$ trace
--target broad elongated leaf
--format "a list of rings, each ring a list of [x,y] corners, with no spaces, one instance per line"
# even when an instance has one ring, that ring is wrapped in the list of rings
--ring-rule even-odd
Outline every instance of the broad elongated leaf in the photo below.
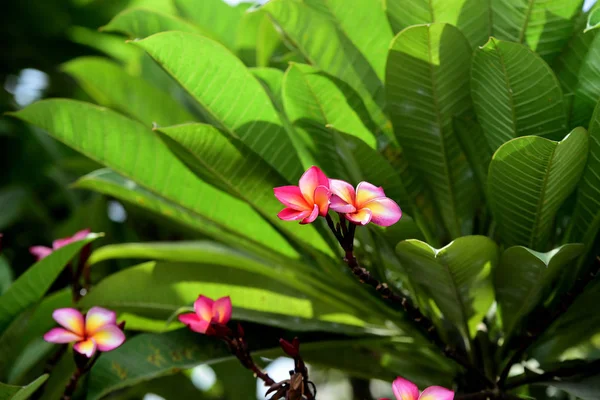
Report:
[[[274,68],[251,68],[250,71],[259,81],[262,84],[272,101],[278,111],[283,111],[283,104],[281,90],[283,82],[284,76],[284,71]]]
[[[388,17],[393,29],[397,33],[412,25],[431,23],[447,23],[458,27],[466,36],[472,47],[484,44],[493,31],[490,22],[490,2],[471,0],[384,0]]]
[[[590,119],[596,106],[600,93],[600,84],[596,78],[600,72],[600,36],[594,31],[583,34],[581,46],[575,50],[585,54],[577,72],[577,83],[574,95],[573,103],[571,109],[570,122],[571,126],[586,126],[590,123]],[[587,43],[589,43],[586,53],[584,49]]]
[[[401,32],[392,43],[388,60],[386,86],[388,105],[398,142],[402,145],[409,166],[426,181],[432,192],[450,236],[454,238],[471,231],[474,204],[477,200],[475,185],[471,177],[472,173],[456,139],[452,124],[452,117],[465,113],[472,105],[469,97],[468,78],[471,50],[467,41],[457,28],[446,24],[431,24],[433,25],[411,27]]]
[[[596,29],[600,27],[600,8],[596,8],[592,10],[591,10],[588,16],[586,30],[585,28],[585,32]]]
[[[101,28],[101,31],[110,32],[117,32],[126,34],[130,39],[143,38],[147,37],[156,33],[167,31],[181,31],[185,32],[198,33],[211,38],[211,33],[178,17],[152,10],[140,8],[130,8],[118,14],[106,25]]]
[[[514,139],[501,146],[495,154],[490,165],[488,180],[488,200],[504,242],[508,245],[522,245],[538,251],[544,251],[552,232],[552,228],[557,210],[570,193],[575,189],[585,166],[588,150],[588,134],[584,128],[576,128],[559,143],[541,137],[531,136]]]
[[[17,386],[7,385],[3,383],[0,383],[0,400],[25,400],[29,398],[48,378],[47,374],[41,376],[26,386]]]
[[[473,171],[481,193],[485,195],[486,190],[487,174],[493,153],[489,147],[484,133],[482,127],[472,115],[468,115],[455,118],[453,122],[456,135],[462,149],[466,156]]]
[[[85,239],[77,241],[54,251],[53,253],[39,261],[32,266],[16,280],[4,294],[0,298],[0,331],[2,331],[10,322],[17,315],[42,298],[57,277],[75,255],[86,245],[102,236],[97,234],[89,234]]]
[[[0,255],[0,297],[9,288],[12,283],[13,279],[13,274],[10,266],[7,260],[4,256]]]
[[[583,0],[568,1],[558,0],[539,1],[535,0],[498,0],[491,2],[493,27],[493,36],[503,40],[525,44],[546,59],[550,59],[560,52],[571,36],[575,25],[575,20],[582,8]]]
[[[196,178],[166,147],[153,131],[141,124],[107,109],[80,102],[68,100],[46,100],[34,104],[18,112],[15,116],[44,129],[56,138],[73,147],[85,155],[115,170],[139,184],[186,209],[198,214],[223,229],[251,238],[269,247],[289,253],[290,247],[282,237],[248,205],[239,200],[220,191]],[[309,230],[304,230],[304,234],[310,235]]]
[[[264,10],[258,9],[244,14],[242,18],[238,29],[235,46],[240,59],[248,66],[268,67],[271,59],[275,52],[282,44],[280,36],[269,17]]]
[[[222,46],[211,40],[198,35],[179,32],[164,32],[135,43],[145,50],[195,98],[214,119],[217,124],[232,135],[239,138],[290,182],[295,182],[302,174],[301,165],[291,141],[279,117],[268,96],[261,85],[240,61]]]
[[[138,120],[148,127],[155,123],[163,126],[196,121],[196,118],[168,94],[156,88],[141,78],[132,76],[126,73],[121,66],[105,58],[95,57],[81,57],[62,65],[62,69],[75,78],[85,91],[99,104],[122,112]]]
[[[580,244],[567,244],[543,254],[521,246],[511,247],[504,251],[494,275],[494,280],[497,300],[505,334],[510,335],[519,322],[544,300],[543,296],[548,294],[548,290],[564,269],[568,268],[570,263],[580,255],[584,246]]]
[[[483,236],[465,236],[457,239],[441,249],[436,249],[423,242],[416,240],[408,240],[400,242],[396,248],[396,252],[413,285],[418,287],[419,291],[432,298],[449,322],[457,326],[463,335],[474,338],[478,325],[486,314],[494,300],[492,273],[498,262],[498,246],[490,239]]]
[[[477,49],[474,54],[471,78],[471,88],[475,110],[491,149],[495,151],[505,142],[516,137],[530,135],[542,136],[554,140],[560,140],[567,130],[565,107],[560,86],[552,71],[542,59],[526,47],[522,45],[491,38],[486,45]]]

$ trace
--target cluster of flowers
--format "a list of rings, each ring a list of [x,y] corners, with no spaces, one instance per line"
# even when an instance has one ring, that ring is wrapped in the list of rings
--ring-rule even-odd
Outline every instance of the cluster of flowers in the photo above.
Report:
[[[330,209],[342,215],[349,221],[357,225],[365,225],[370,222],[385,227],[395,224],[402,216],[401,210],[397,203],[385,196],[383,189],[366,182],[360,182],[355,190],[353,186],[343,180],[329,179],[319,167],[313,166],[306,171],[300,179],[298,186],[284,186],[274,188],[274,193],[278,200],[286,206],[278,215],[280,219],[288,221],[298,221],[302,224],[307,224],[315,221],[318,216],[326,217]]]

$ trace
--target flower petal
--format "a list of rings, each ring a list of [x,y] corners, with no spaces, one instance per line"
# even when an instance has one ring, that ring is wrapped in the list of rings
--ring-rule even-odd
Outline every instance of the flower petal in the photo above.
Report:
[[[96,350],[96,344],[93,339],[89,339],[85,341],[81,341],[77,343],[73,346],[74,350],[90,358],[93,356]]]
[[[274,194],[277,199],[286,206],[295,210],[301,210],[303,211],[307,210],[311,211],[311,205],[309,205],[303,196],[301,192],[299,187],[295,186],[283,186],[274,188]]]
[[[53,343],[68,343],[78,341],[80,341],[84,338],[66,329],[62,328],[54,328],[47,332],[43,337],[45,341]]]
[[[315,191],[318,186],[324,186],[329,189],[329,180],[322,170],[316,166],[312,166],[303,174],[299,181],[299,188],[302,194],[311,207],[314,202],[314,197]]]
[[[356,194],[356,204],[357,208],[362,208],[366,202],[370,201],[377,198],[385,197],[385,194],[382,188],[363,181],[357,185]]]
[[[335,195],[342,199],[342,200],[348,204],[355,205],[355,200],[356,194],[353,186],[343,180],[331,179],[329,181],[330,185],[330,189],[333,195]]]
[[[95,332],[91,337],[96,344],[98,349],[99,350],[104,352],[113,350],[123,344],[125,340],[125,335],[119,327],[115,325],[105,325],[100,329]]]
[[[312,213],[305,218],[299,223],[303,224],[307,224],[313,222],[319,215],[319,208],[316,203],[313,207],[313,209]]]
[[[199,319],[209,323],[211,322],[213,315],[213,307],[214,301],[206,296],[199,296],[197,300],[194,303],[194,309]]]
[[[193,331],[200,333],[205,333],[210,324],[209,322],[202,320],[194,313],[187,314],[183,314],[179,316],[179,320],[186,325]]]
[[[300,211],[295,210],[290,208],[284,208],[279,214],[278,212],[278,217],[282,220],[288,221],[301,220],[309,216],[312,212],[312,210]]]
[[[363,205],[363,209],[369,209],[372,214],[372,222],[375,224],[386,227],[395,224],[402,216],[402,211],[396,202],[386,197],[369,201]]]
[[[88,336],[92,335],[101,328],[107,325],[116,325],[116,313],[113,311],[105,309],[101,307],[92,307],[86,315],[85,328],[86,333]]]
[[[448,389],[438,386],[431,386],[424,390],[418,400],[454,400],[454,392]]]
[[[86,238],[86,236],[92,231],[88,228],[76,232],[72,237],[71,236],[72,241],[76,241],[81,240]]]
[[[73,236],[58,239],[53,242],[53,249],[57,249],[65,246],[75,241],[83,239],[90,233],[90,229],[85,229],[75,233]]]
[[[214,302],[213,307],[213,320],[221,324],[227,324],[231,318],[232,310],[232,305],[230,297],[226,296],[219,299]]]
[[[202,321],[198,316],[196,313],[185,313],[187,314],[182,314],[178,316],[179,321],[186,325],[189,325],[193,323],[197,323],[201,321]]]
[[[356,209],[353,205],[348,203],[338,196],[336,195],[332,195],[330,199],[330,208],[334,211],[340,213],[353,213],[357,210]]]
[[[46,257],[54,251],[50,248],[43,246],[33,246],[29,248],[29,252],[33,255],[35,256],[38,261]]]
[[[323,217],[327,215],[329,208],[331,193],[327,187],[323,186],[319,186],[315,189],[314,196],[314,203],[318,206],[319,210],[319,215],[323,216]]]
[[[54,320],[59,324],[77,335],[81,336],[85,336],[84,321],[83,316],[79,310],[72,308],[61,308],[54,311],[52,315]]]
[[[397,377],[394,381],[392,386],[394,395],[395,395],[397,400],[418,400],[419,396],[419,391],[417,386],[413,383],[407,380],[400,377]]]
[[[372,217],[371,212],[369,209],[365,208],[353,213],[349,214],[345,214],[345,217],[352,222],[356,224],[362,225],[366,225],[370,222]]]

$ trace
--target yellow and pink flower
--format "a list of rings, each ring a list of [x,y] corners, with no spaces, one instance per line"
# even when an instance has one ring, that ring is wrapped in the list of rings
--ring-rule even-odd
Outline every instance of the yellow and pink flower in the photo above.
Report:
[[[35,256],[38,261],[46,257],[54,251],[71,243],[75,241],[82,240],[90,233],[90,229],[85,229],[75,233],[73,236],[54,240],[51,248],[44,246],[33,246],[29,248],[30,253]]]
[[[454,392],[448,389],[438,386],[432,386],[427,388],[420,394],[418,387],[413,383],[399,376],[393,383],[392,387],[396,400],[454,400]],[[390,400],[388,399],[380,399],[383,400]]]
[[[327,215],[329,208],[329,200],[331,195],[329,187],[329,180],[322,170],[315,166],[313,166],[306,171],[300,178],[298,186],[284,186],[274,188],[274,193],[278,200],[286,206],[278,215],[279,218],[286,221],[293,221],[300,220],[300,224],[307,224],[313,222],[319,215],[323,217]]]
[[[123,332],[116,322],[116,312],[99,307],[92,307],[85,316],[79,310],[72,308],[63,308],[55,310],[52,315],[55,321],[62,326],[52,329],[44,335],[44,340],[53,343],[74,343],[74,350],[90,358],[98,351],[107,352],[115,349],[122,345],[125,340],[125,336]]]
[[[201,295],[194,303],[194,313],[183,314],[178,317],[181,322],[188,326],[191,330],[199,333],[206,334],[211,325],[226,325],[231,318],[232,308],[231,300],[229,296],[218,299],[216,301]]]
[[[365,225],[371,222],[377,225],[386,227],[394,224],[402,217],[402,211],[396,202],[386,196],[382,188],[373,185],[367,182],[360,182],[355,190],[353,186],[343,180],[329,179],[329,185],[332,195],[330,199],[330,208],[334,211],[344,215],[346,219],[357,225]]]

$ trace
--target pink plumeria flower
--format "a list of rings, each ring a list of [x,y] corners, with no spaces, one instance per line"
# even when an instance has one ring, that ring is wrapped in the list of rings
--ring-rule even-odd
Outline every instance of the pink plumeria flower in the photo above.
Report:
[[[75,241],[82,240],[90,233],[90,229],[85,229],[80,231],[79,231],[72,236],[55,240],[54,241],[51,248],[43,246],[33,246],[29,248],[30,253],[35,256],[38,261],[46,257],[54,251],[71,243]]]
[[[232,308],[231,300],[229,296],[220,298],[215,301],[207,297],[201,295],[194,303],[194,313],[183,314],[178,317],[180,321],[188,326],[193,331],[204,334],[209,333],[211,325],[217,324],[215,325],[225,326],[231,318]],[[217,329],[218,333],[222,331]]]
[[[322,170],[315,166],[311,166],[300,178],[298,186],[284,186],[274,188],[274,193],[278,200],[286,206],[278,215],[279,218],[286,221],[291,221],[300,220],[300,224],[307,224],[313,222],[319,215],[323,217],[327,215],[329,208],[329,201],[331,194],[329,187],[329,180]]]
[[[122,345],[125,340],[125,336],[123,332],[116,323],[116,312],[99,307],[92,307],[85,316],[79,311],[73,308],[63,308],[55,310],[52,315],[55,321],[63,327],[61,328],[54,328],[44,335],[44,340],[53,343],[69,343],[74,342],[74,350],[90,358],[94,355],[97,350],[104,352],[110,351],[115,349]]]
[[[397,400],[454,400],[454,392],[448,389],[438,386],[432,386],[427,388],[420,394],[417,386],[413,383],[405,379],[398,377],[393,383],[393,392]],[[383,400],[390,400],[388,399],[380,399]]]
[[[357,225],[365,225],[371,222],[377,225],[386,227],[394,224],[401,218],[402,214],[401,210],[397,203],[391,199],[385,196],[383,189],[375,186],[367,182],[360,182],[355,190],[353,186],[342,180],[330,179],[330,189],[332,193],[330,201],[330,207],[333,211],[344,214],[346,219]]]

